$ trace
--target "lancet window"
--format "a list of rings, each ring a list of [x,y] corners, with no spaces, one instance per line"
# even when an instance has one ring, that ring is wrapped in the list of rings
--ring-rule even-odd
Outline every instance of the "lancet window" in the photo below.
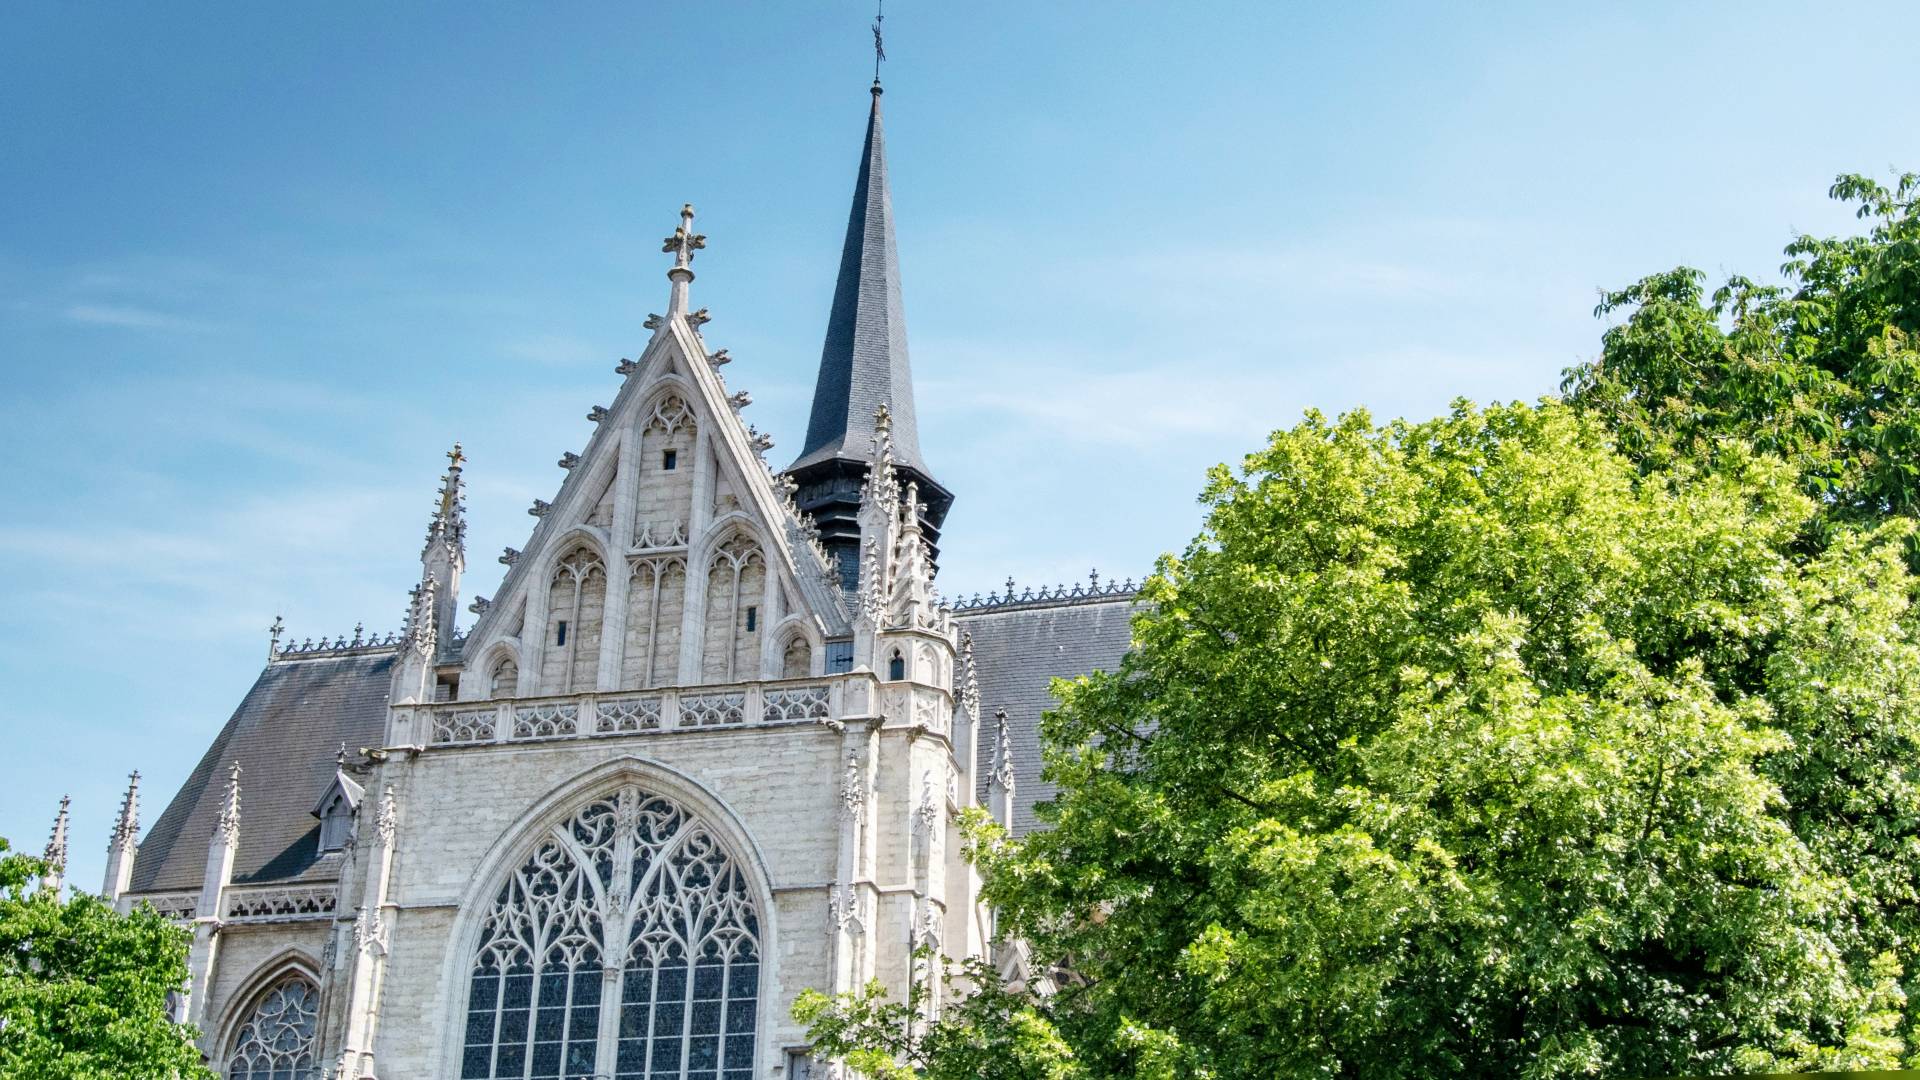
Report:
[[[574,548],[556,564],[549,586],[548,613],[549,625],[542,668],[542,680],[548,692],[561,693],[594,688],[597,673],[601,624],[604,614],[607,580],[606,568],[593,550],[583,545]]]
[[[736,534],[716,549],[708,573],[705,676],[712,681],[732,682],[759,672],[760,623],[758,609],[766,583],[766,564],[759,547],[748,535]],[[749,624],[749,608],[754,616]]]
[[[304,977],[293,974],[275,985],[257,1001],[245,1023],[238,1030],[228,1059],[227,1080],[317,1080],[319,1073],[314,1060],[314,1043],[317,1020],[318,993],[313,984]]]
[[[534,1080],[600,1076],[623,1080],[748,1080],[752,1076],[761,953],[758,913],[741,866],[704,822],[667,798],[630,785],[591,803],[548,831],[499,890],[485,918],[471,974],[461,1075],[464,1080],[513,1077]]]

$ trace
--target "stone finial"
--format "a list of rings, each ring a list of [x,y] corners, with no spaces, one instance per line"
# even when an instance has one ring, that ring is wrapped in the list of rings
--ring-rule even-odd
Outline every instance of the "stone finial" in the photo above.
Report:
[[[237,846],[239,840],[241,787],[240,780],[242,769],[237,759],[230,766],[227,786],[221,809],[216,821],[215,832],[216,837],[224,836],[226,843]]]
[[[688,268],[694,257],[694,253],[706,247],[706,236],[692,232],[695,213],[691,203],[686,203],[680,211],[681,225],[675,229],[674,233],[664,239],[662,252],[674,254],[674,268]]]
[[[137,847],[139,831],[139,815],[138,792],[140,777],[138,770],[129,774],[129,784],[110,838],[109,851],[120,850],[131,852]]]
[[[460,443],[455,442],[446,456],[450,462],[447,471],[441,478],[441,485],[434,515],[430,523],[422,558],[426,559],[437,541],[444,542],[452,552],[463,553],[465,537],[463,467],[466,460]]]
[[[995,709],[996,739],[989,784],[1010,793],[1014,787],[1015,777],[1010,722],[1005,707]]]
[[[959,690],[961,705],[969,716],[977,721],[980,701],[973,641],[970,631],[961,631],[961,677]]]
[[[63,796],[43,856],[48,868],[43,880],[48,888],[57,890],[62,886],[68,858],[68,841],[70,796]]]
[[[379,804],[375,821],[375,828],[380,843],[384,846],[391,846],[397,827],[397,809],[394,790],[390,783],[385,789]]]

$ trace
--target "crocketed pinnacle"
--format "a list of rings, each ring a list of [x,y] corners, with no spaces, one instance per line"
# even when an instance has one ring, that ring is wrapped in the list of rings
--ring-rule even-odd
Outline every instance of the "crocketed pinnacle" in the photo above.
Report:
[[[792,471],[834,459],[865,462],[873,434],[872,421],[878,407],[886,406],[892,419],[894,451],[900,465],[928,476],[919,444],[882,124],[881,88],[874,84],[871,108],[818,375],[806,440]]]
[[[53,872],[57,873],[65,867],[68,857],[68,843],[70,796],[63,795],[43,858]]]

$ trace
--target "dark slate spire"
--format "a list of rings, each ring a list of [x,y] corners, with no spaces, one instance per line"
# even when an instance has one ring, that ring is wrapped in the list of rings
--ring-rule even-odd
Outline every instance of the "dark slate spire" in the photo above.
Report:
[[[892,416],[896,461],[925,473],[919,445],[898,261],[886,167],[880,88],[876,82],[816,387],[806,441],[793,470],[833,458],[865,461],[870,456],[874,413],[884,403]]]
[[[858,491],[872,452],[875,414],[884,405],[891,417],[894,453],[903,484],[916,482],[925,505],[921,524],[933,546],[953,496],[931,477],[920,448],[885,153],[880,86],[876,78],[865,139],[816,386],[807,436],[800,456],[787,471],[797,483],[799,507],[814,515],[828,550],[839,560],[843,586],[851,591],[858,582]]]

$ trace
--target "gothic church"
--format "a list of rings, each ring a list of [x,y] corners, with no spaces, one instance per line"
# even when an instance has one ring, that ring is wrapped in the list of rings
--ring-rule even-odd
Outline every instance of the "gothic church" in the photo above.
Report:
[[[1051,679],[1116,665],[1127,646],[1132,586],[1108,583],[944,601],[933,585],[941,526],[953,501],[919,446],[876,81],[805,443],[784,470],[763,459],[772,443],[740,419],[747,395],[730,391],[689,295],[700,237],[689,206],[668,241],[670,296],[639,358],[619,363],[617,388],[550,501],[536,501],[526,548],[504,552],[505,578],[464,636],[455,628],[466,556],[460,448],[450,453],[402,633],[292,644],[276,630],[266,668],[143,839],[136,774],[113,834],[104,891],[123,908],[144,902],[191,928],[190,985],[178,1002],[213,1068],[230,1080],[465,1078],[784,1080],[823,1076],[789,1010],[803,988],[844,991],[876,978],[897,998],[929,972],[914,950],[1019,963],[995,937],[956,833],[956,815],[975,803],[1022,831],[1041,797],[1036,729]]]

